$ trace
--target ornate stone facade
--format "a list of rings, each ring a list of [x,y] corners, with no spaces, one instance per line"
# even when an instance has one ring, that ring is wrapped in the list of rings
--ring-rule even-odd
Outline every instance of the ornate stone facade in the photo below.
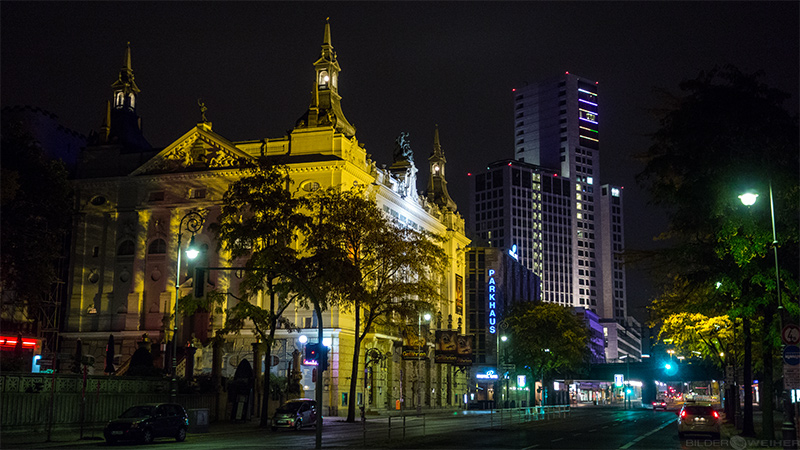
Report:
[[[281,158],[301,194],[332,186],[367,185],[367,193],[386,214],[407,225],[439,234],[450,263],[441,285],[446,300],[437,306],[437,312],[452,323],[463,323],[463,311],[455,311],[456,292],[463,292],[464,266],[464,251],[469,242],[464,233],[464,220],[454,208],[418,195],[412,157],[404,159],[414,176],[400,179],[393,169],[379,169],[355,136],[355,128],[344,118],[337,89],[340,69],[330,42],[330,28],[326,22],[322,56],[315,64],[314,102],[286,136],[233,143],[213,131],[212,124],[205,119],[161,151],[138,152],[139,158],[129,158],[130,152],[105,143],[86,149],[87,169],[75,183],[79,213],[74,229],[70,298],[64,344],[80,336],[85,352],[100,355],[110,332],[121,345],[116,352],[126,359],[135,349],[135,340],[146,331],[154,342],[153,349],[157,354],[168,340],[177,283],[181,296],[190,292],[193,265],[229,267],[240,263],[217,251],[217,243],[208,228],[218,215],[221,199],[229,184],[243,175],[238,164],[263,156]],[[388,356],[372,367],[370,391],[359,390],[366,397],[367,409],[394,409],[396,399],[410,399],[405,407],[416,407],[416,389],[424,389],[424,406],[459,406],[466,391],[466,377],[448,365],[424,362],[415,367],[400,358],[402,338],[379,330],[367,337],[362,354],[373,348]],[[352,314],[334,308],[324,312],[325,338],[331,342],[331,368],[326,374],[325,409],[330,416],[345,411],[347,402],[364,400],[347,398],[354,342]],[[179,344],[192,340],[199,346],[195,367],[210,371],[212,352],[203,350],[225,317],[206,313],[178,319]],[[205,248],[196,262],[181,261],[176,284],[178,242],[182,219],[189,211],[201,211],[206,218],[194,241]],[[252,360],[253,331],[246,330],[226,341],[223,375],[231,375],[241,358]],[[272,371],[285,376],[293,350],[301,348],[296,335],[279,330],[273,354],[279,359]],[[237,292],[239,280],[232,271],[212,271],[207,282],[217,290]],[[285,315],[310,335],[315,324],[312,311],[294,306]],[[310,369],[302,370],[306,397],[313,388]],[[128,48],[125,67],[130,67],[130,52]]]

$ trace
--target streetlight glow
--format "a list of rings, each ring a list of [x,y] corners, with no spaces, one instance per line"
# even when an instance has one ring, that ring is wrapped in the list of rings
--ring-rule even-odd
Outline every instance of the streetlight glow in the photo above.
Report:
[[[199,250],[196,245],[195,242],[195,236],[193,235],[192,234],[189,245],[186,250],[186,255],[190,260],[194,260],[199,254]]]
[[[749,192],[737,196],[745,206],[752,206],[756,201],[758,197],[758,194]]]

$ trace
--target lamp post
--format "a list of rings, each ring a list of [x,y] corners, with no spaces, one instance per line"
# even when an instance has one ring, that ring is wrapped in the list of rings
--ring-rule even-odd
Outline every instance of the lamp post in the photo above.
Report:
[[[779,324],[783,327],[783,314],[784,310],[781,297],[778,255],[778,244],[776,230],[774,199],[772,186],[772,182],[770,179],[769,186],[770,215],[772,231],[772,248],[773,246],[777,304],[779,312]],[[785,449],[796,449],[796,429],[794,423],[794,410],[791,403],[790,394],[784,379],[784,386],[782,395],[784,406],[784,420],[782,424],[782,436]],[[752,192],[747,192],[738,196],[738,197],[744,205],[749,207],[755,204],[759,195]]]
[[[421,361],[423,360],[421,355],[422,341],[421,326],[423,318],[427,322],[431,321],[432,314],[426,313],[423,315],[418,313],[418,334],[417,338],[418,348],[417,379],[417,405],[416,403],[417,412],[420,413],[422,405],[422,391],[421,368],[420,369]]]
[[[507,336],[498,334],[497,349],[498,370],[497,371],[498,374],[502,374],[502,378],[503,388],[501,391],[501,399],[502,407],[506,408],[508,400],[508,386],[506,374],[507,373],[504,367],[504,362],[506,358],[501,358],[501,348],[500,343],[503,342],[503,343],[507,342],[508,338]]]
[[[184,228],[191,233],[191,237],[189,245],[186,250],[187,256],[190,260],[194,259],[198,256],[199,252],[195,246],[194,237],[201,230],[204,219],[202,215],[197,211],[190,211],[183,216],[179,224],[177,235],[177,239],[175,288],[174,319],[172,343],[171,376],[172,374],[170,396],[173,403],[177,401],[177,377],[176,373],[177,365],[177,347],[178,315],[178,302],[180,294],[179,290],[180,286],[181,252],[181,248],[182,236]],[[205,280],[196,280],[193,282],[202,282]]]

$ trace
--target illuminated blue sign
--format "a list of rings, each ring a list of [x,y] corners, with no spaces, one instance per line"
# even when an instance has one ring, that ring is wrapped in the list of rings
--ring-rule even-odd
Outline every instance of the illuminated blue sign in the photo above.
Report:
[[[515,243],[508,251],[509,257],[510,255],[513,259],[518,261],[517,246]]]
[[[497,379],[499,378],[497,372],[496,374],[494,370],[487,370],[486,373],[477,373],[476,376],[477,379]]]
[[[490,334],[496,334],[496,285],[494,276],[495,270],[490,268],[488,272],[489,279],[487,284],[488,300],[488,328]]]

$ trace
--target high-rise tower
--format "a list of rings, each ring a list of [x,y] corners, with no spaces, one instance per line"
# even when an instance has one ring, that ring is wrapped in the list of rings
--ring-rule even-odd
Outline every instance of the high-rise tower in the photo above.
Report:
[[[607,186],[602,190],[599,183],[599,118],[598,83],[566,72],[558,77],[514,90],[514,160],[503,160],[489,164],[487,172],[474,176],[471,218],[476,234],[495,247],[515,249],[521,263],[542,278],[542,300],[591,310],[603,318],[621,321],[628,315],[625,305],[624,272],[620,258],[623,230],[620,188]]]
[[[514,91],[515,111],[515,159],[537,165],[557,170],[562,177],[566,177],[578,182],[590,184],[599,179],[599,122],[598,83],[566,72],[557,78],[538,83],[528,85]]]

